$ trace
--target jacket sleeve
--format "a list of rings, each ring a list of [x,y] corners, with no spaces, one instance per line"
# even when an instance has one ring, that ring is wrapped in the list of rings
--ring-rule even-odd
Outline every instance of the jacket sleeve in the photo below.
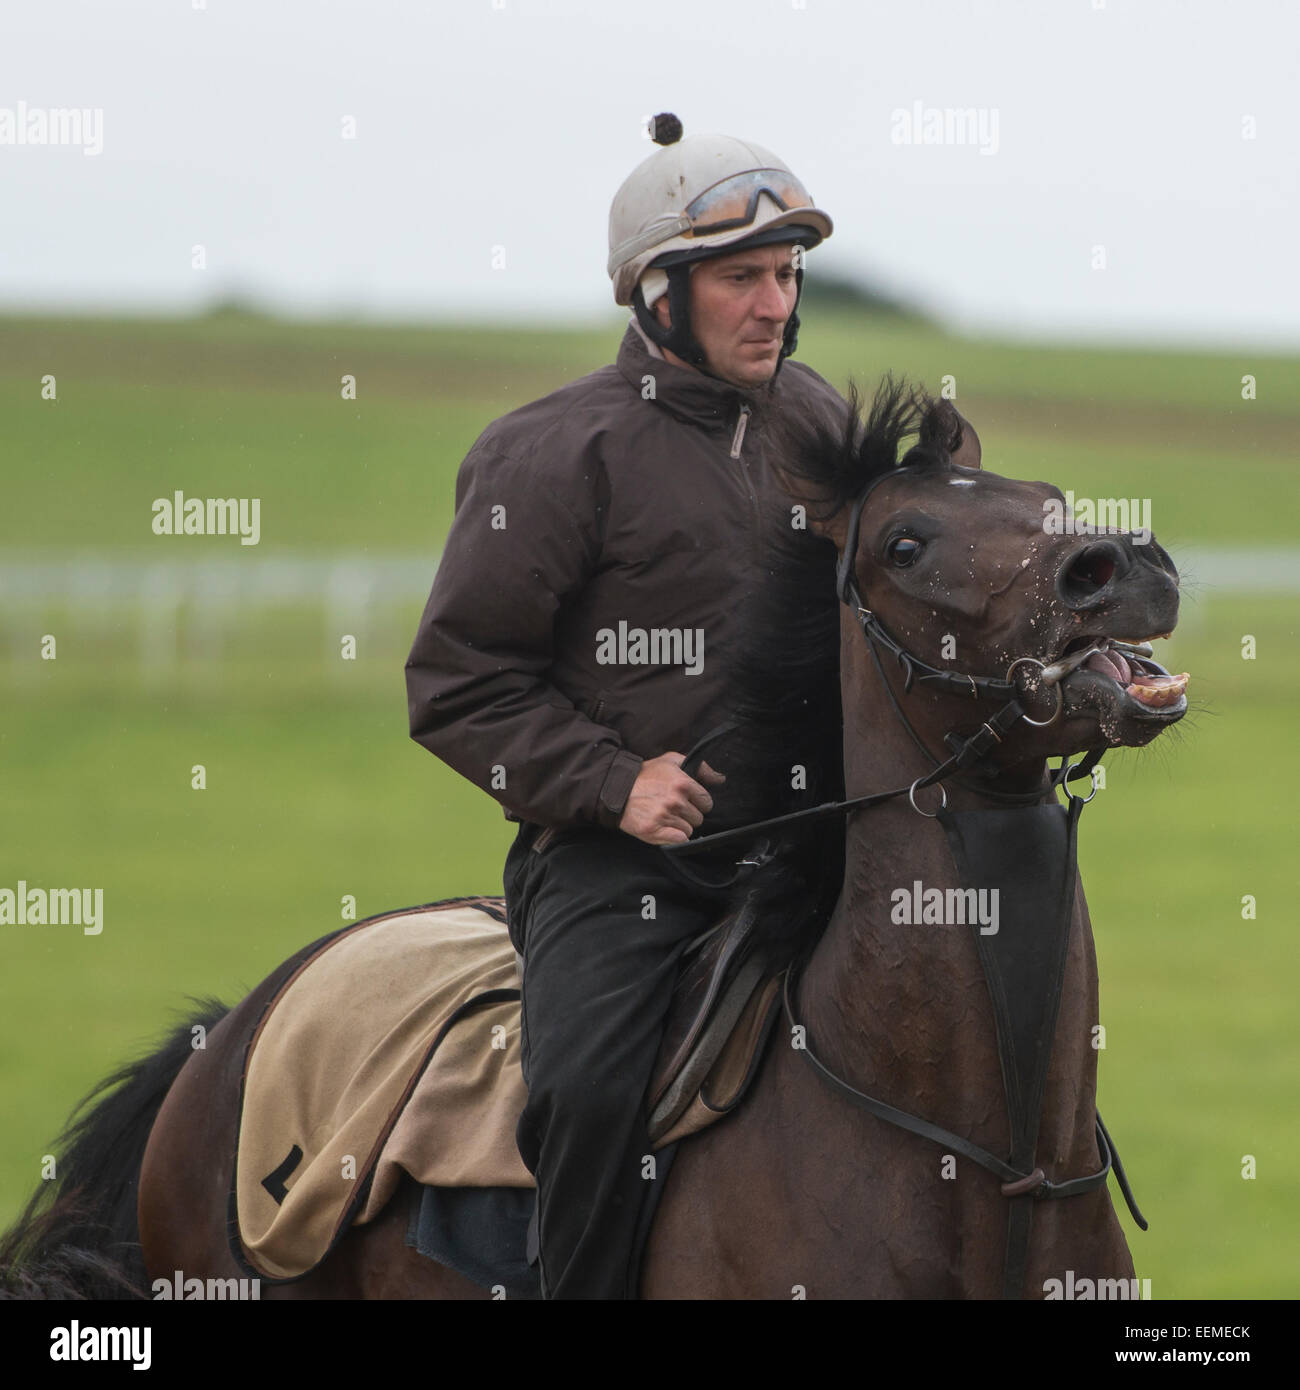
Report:
[[[616,828],[643,760],[623,747],[619,734],[586,718],[548,679],[557,615],[566,596],[582,586],[600,557],[599,523],[589,468],[587,489],[536,473],[527,463],[493,447],[488,433],[469,453],[458,474],[455,517],[405,669],[411,737],[490,795],[521,820],[560,828],[591,823]]]

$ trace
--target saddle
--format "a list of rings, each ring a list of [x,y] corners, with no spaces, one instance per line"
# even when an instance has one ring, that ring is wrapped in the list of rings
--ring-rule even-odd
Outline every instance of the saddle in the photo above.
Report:
[[[290,1282],[312,1272],[351,1226],[375,1220],[407,1177],[426,1189],[526,1189],[536,1187],[515,1146],[515,1125],[527,1098],[520,1062],[519,963],[507,932],[502,898],[457,898],[365,919],[326,938],[273,996],[248,1044],[231,1195],[230,1249],[243,1269],[269,1282]],[[760,1068],[764,1047],[780,1007],[780,968],[750,947],[752,921],[742,913],[726,918],[692,944],[680,975],[658,1064],[647,1092],[647,1124],[656,1152],[715,1123],[736,1108]]]

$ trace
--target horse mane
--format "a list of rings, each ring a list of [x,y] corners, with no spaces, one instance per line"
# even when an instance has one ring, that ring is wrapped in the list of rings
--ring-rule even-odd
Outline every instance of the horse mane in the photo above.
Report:
[[[812,504],[818,521],[827,521],[862,493],[868,485],[892,469],[928,464],[946,466],[961,447],[964,432],[962,419],[950,402],[932,397],[904,380],[886,374],[876,391],[865,421],[862,417],[862,397],[856,383],[850,382],[846,408],[838,427],[825,420],[806,421],[784,415],[776,423],[775,444],[788,492]],[[903,440],[914,433],[918,442],[900,459],[899,450]]]
[[[836,545],[809,525],[791,524],[792,507],[802,503],[810,520],[826,523],[889,469],[945,465],[963,440],[961,418],[951,405],[886,374],[863,420],[861,393],[851,382],[843,411],[817,420],[779,416],[773,419],[771,457],[780,459],[778,477],[788,495],[784,521],[768,526],[759,563],[763,578],[746,599],[732,652],[734,697],[730,717],[738,726],[725,743],[725,823],[739,825],[844,799],[843,724],[840,683],[840,605],[836,591]],[[827,922],[841,887],[844,869],[842,821],[833,818],[779,831],[778,859],[748,880],[734,909],[759,913],[764,938],[780,937],[795,947],[815,940]],[[902,440],[915,433],[918,441],[899,459]]]

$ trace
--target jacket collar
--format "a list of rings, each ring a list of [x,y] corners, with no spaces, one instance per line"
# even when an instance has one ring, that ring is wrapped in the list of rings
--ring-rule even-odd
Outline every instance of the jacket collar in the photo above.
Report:
[[[684,422],[712,431],[734,428],[742,406],[749,406],[756,416],[775,397],[775,381],[749,391],[703,373],[671,363],[661,356],[652,356],[645,340],[635,325],[630,322],[617,356],[617,367],[624,377],[641,395],[645,376],[653,376],[655,384],[654,402]]]

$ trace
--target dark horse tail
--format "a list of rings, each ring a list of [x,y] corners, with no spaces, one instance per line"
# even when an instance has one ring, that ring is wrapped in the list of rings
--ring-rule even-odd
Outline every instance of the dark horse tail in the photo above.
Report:
[[[215,999],[193,1000],[195,1014],[173,1030],[158,1050],[126,1065],[97,1084],[77,1107],[57,1143],[57,1177],[41,1185],[14,1226],[0,1238],[0,1299],[119,1299],[149,1296],[137,1221],[138,1182],[147,1141],[164,1098],[192,1052],[195,1025],[209,1032],[229,1010]]]

